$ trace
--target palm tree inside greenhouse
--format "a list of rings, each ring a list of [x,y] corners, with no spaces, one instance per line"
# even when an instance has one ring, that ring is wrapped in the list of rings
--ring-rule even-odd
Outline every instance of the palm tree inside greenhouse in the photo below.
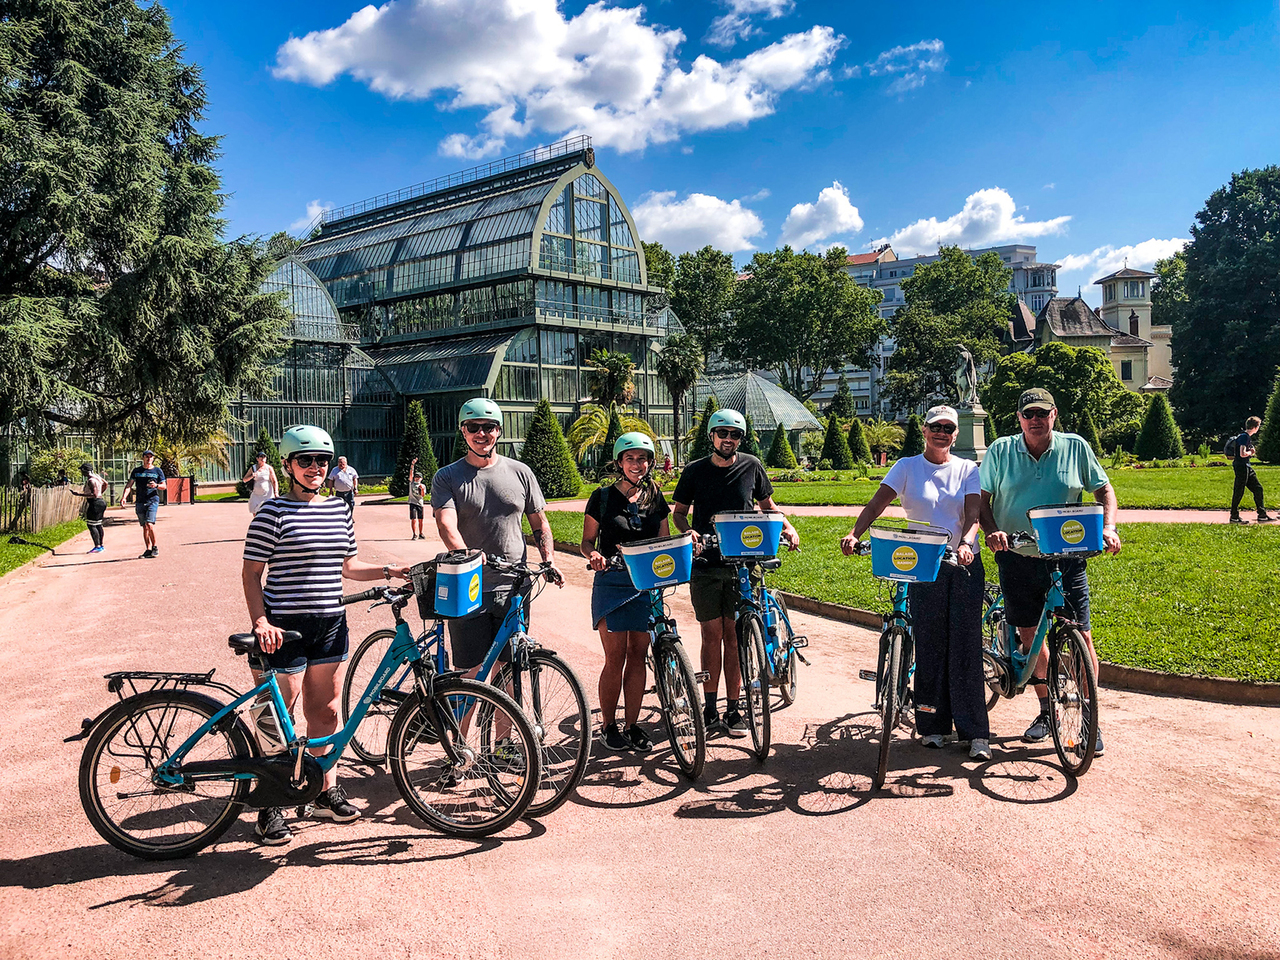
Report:
[[[680,418],[684,396],[695,386],[704,366],[702,349],[694,336],[687,333],[678,333],[667,338],[657,359],[656,373],[671,394],[673,407],[673,437],[681,437]],[[675,453],[675,463],[678,468],[680,460],[680,442],[674,443]]]

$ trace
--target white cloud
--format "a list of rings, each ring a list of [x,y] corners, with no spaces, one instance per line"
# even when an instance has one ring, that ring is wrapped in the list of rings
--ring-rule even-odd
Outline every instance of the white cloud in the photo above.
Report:
[[[961,212],[941,221],[935,218],[921,219],[887,237],[876,240],[873,244],[890,243],[901,256],[934,252],[939,245],[957,245],[963,247],[979,247],[1063,233],[1071,216],[1061,216],[1045,221],[1028,221],[1024,216],[1016,214],[1016,206],[1011,196],[1003,189],[996,187],[977,191],[967,197]]]
[[[857,208],[850,201],[847,190],[836,180],[831,186],[823,189],[815,203],[799,203],[792,207],[782,227],[780,242],[800,250],[815,245],[829,238],[859,233],[864,224]]]
[[[392,99],[422,99],[444,95],[450,109],[481,108],[488,110],[477,136],[449,136],[439,147],[447,156],[487,156],[506,148],[506,139],[541,131],[555,135],[590,133],[596,143],[626,152],[677,139],[685,133],[743,125],[773,112],[779,94],[828,79],[827,69],[844,40],[829,27],[815,26],[734,60],[722,61],[700,55],[685,69],[676,54],[685,37],[679,30],[657,28],[643,21],[644,7],[620,8],[595,1],[574,17],[566,18],[555,0],[400,0],[357,10],[343,25],[291,38],[277,50],[276,77],[323,86],[345,73]],[[777,7],[760,0],[762,12]]]
[[[765,187],[750,195],[742,198],[745,202],[757,202],[769,198],[771,195],[771,191],[769,188]]]
[[[756,249],[753,239],[764,232],[764,223],[758,215],[738,200],[726,201],[714,196],[698,193],[691,194],[684,200],[676,201],[674,190],[647,194],[631,208],[640,234],[645,241],[659,241],[674,254],[697,250],[708,244],[721,250],[732,253]]]
[[[1091,278],[1095,279],[1107,275],[1123,268],[1127,259],[1128,266],[1133,269],[1152,270],[1156,260],[1167,258],[1180,250],[1189,242],[1189,238],[1151,239],[1136,244],[1114,247],[1109,245],[1097,248],[1089,253],[1061,257],[1059,275],[1087,270]]]
[[[725,49],[733,46],[738,39],[747,39],[764,31],[752,24],[752,17],[759,16],[768,19],[776,19],[790,13],[794,8],[794,0],[727,0],[728,13],[713,20],[706,38],[706,42]]]
[[[890,76],[894,78],[885,91],[890,95],[901,94],[920,87],[926,83],[930,74],[942,72],[948,61],[943,41],[936,39],[924,40],[908,46],[897,46],[879,54],[876,59],[865,64],[865,68],[871,76]]]
[[[309,226],[322,212],[332,209],[334,205],[332,202],[323,202],[318,199],[307,202],[306,211],[304,216],[291,223],[288,228],[289,232],[295,233]]]
[[[1051,182],[1045,184],[1041,189],[1048,190],[1054,190],[1056,187],[1056,182]]]

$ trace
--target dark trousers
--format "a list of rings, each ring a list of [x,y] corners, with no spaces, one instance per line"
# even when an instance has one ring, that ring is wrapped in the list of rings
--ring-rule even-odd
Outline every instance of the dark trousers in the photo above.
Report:
[[[1249,463],[1238,459],[1233,462],[1234,474],[1234,483],[1231,507],[1231,516],[1239,517],[1239,506],[1246,488],[1252,492],[1259,517],[1265,515],[1265,510],[1262,487],[1255,472]]]
[[[935,582],[911,584],[910,593],[916,653],[915,686],[916,728],[921,736],[949,734],[953,725],[960,739],[990,738],[983,671],[981,622],[983,601],[984,575],[981,559],[976,556],[969,567],[955,567],[944,563]]]
[[[101,498],[88,499],[86,511],[86,523],[95,546],[103,546],[103,522],[106,506],[105,501]]]

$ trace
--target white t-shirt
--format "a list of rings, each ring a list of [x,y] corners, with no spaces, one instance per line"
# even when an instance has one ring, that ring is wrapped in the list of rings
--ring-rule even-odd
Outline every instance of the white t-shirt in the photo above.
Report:
[[[898,460],[882,481],[898,494],[908,519],[945,528],[952,532],[951,547],[959,546],[964,520],[964,499],[967,494],[980,495],[981,489],[978,463],[952,455],[946,464],[931,463],[923,454]],[[976,549],[976,534],[972,546]]]

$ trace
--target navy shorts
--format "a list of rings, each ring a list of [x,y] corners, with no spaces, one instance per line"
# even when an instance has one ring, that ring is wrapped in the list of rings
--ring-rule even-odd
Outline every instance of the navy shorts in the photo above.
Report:
[[[481,609],[466,617],[449,619],[447,625],[452,653],[451,662],[454,669],[467,670],[482,665],[511,607],[513,591],[508,584],[483,593]],[[496,662],[505,663],[510,661],[510,645],[506,643]],[[523,593],[527,623],[530,613],[528,605],[529,592]]]
[[[275,671],[288,674],[301,673],[311,664],[337,663],[348,659],[349,635],[345,612],[335,615],[289,614],[274,614],[268,610],[267,617],[271,624],[284,630],[297,631],[303,636],[299,641],[286,641],[273,653],[264,655],[264,661]]]
[[[603,621],[608,632],[647,632],[650,628],[651,599],[648,593],[637,591],[627,570],[606,570],[595,573],[592,595],[592,615],[593,625],[598,628]]]
[[[1041,558],[1024,556],[1008,550],[995,552],[1007,622],[1016,627],[1033,627],[1039,624],[1045,601],[1051,585],[1051,562]],[[1062,575],[1062,586],[1067,608],[1066,615],[1081,625],[1084,630],[1090,630],[1090,603],[1086,568],[1088,563],[1084,559],[1056,560]]]
[[[424,506],[421,504],[408,503],[409,513],[410,520],[422,520],[424,516]]]
[[[135,504],[135,514],[140,525],[153,524],[156,522],[158,510],[159,502],[158,498]]]

